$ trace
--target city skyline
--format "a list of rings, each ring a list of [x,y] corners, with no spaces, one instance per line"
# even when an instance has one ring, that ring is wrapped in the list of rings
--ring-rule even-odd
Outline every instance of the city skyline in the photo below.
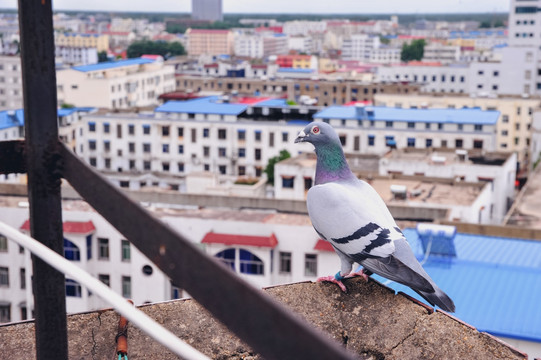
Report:
[[[401,0],[386,0],[378,2],[373,2],[365,0],[339,0],[334,2],[331,10],[328,1],[320,0],[312,0],[308,10],[305,2],[292,2],[285,0],[270,1],[266,0],[223,0],[223,7],[224,13],[235,13],[304,14],[327,14],[331,13],[340,14],[375,14],[456,13],[507,12],[509,8],[509,0],[480,0],[473,2],[462,0],[448,0],[441,2],[436,2],[428,0],[412,0],[406,4]],[[57,0],[54,4],[55,11],[86,11],[124,11],[135,12],[142,11],[149,12],[191,12],[191,0],[156,0],[152,2],[152,9],[149,10],[147,2],[135,3],[124,0],[120,0],[113,3],[105,0],[88,1],[86,0],[75,3],[65,0]],[[17,7],[17,0],[6,0],[2,7],[13,9]]]

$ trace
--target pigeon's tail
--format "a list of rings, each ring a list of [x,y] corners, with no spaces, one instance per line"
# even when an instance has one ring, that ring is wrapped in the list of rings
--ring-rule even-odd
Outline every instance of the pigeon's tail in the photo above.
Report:
[[[444,292],[435,285],[435,292],[431,293],[420,291],[415,291],[420,295],[432,305],[437,306],[443,310],[449,312],[455,312],[455,307],[454,303],[450,297]]]

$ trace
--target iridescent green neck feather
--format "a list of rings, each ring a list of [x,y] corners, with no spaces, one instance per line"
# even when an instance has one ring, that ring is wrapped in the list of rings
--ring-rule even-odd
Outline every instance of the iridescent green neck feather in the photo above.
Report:
[[[317,163],[316,168],[315,183],[316,185],[338,180],[356,178],[350,170],[345,158],[341,145],[333,143],[321,144],[316,147]]]

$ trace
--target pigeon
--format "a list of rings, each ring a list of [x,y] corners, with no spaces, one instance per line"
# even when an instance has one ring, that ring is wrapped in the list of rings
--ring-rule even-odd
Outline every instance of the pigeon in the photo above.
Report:
[[[346,161],[339,137],[329,124],[320,122],[312,122],[299,132],[294,143],[308,142],[314,146],[317,160],[314,186],[307,192],[307,208],[313,226],[318,235],[332,245],[341,262],[341,269],[336,275],[319,278],[318,281],[329,281],[338,284],[343,291],[348,292],[341,280],[355,276],[363,276],[367,281],[370,274],[374,273],[407,286],[415,291],[432,305],[448,312],[455,312],[455,306],[451,298],[442,291],[429,276],[418,261],[404,235],[396,223],[383,200],[371,185],[357,178],[351,171]],[[351,273],[353,263],[359,263],[363,268],[360,272]]]

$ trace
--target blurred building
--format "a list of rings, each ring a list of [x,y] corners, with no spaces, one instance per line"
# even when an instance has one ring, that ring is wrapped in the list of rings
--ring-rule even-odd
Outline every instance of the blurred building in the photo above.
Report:
[[[192,18],[196,20],[218,21],[222,21],[223,19],[222,0],[192,0]]]

